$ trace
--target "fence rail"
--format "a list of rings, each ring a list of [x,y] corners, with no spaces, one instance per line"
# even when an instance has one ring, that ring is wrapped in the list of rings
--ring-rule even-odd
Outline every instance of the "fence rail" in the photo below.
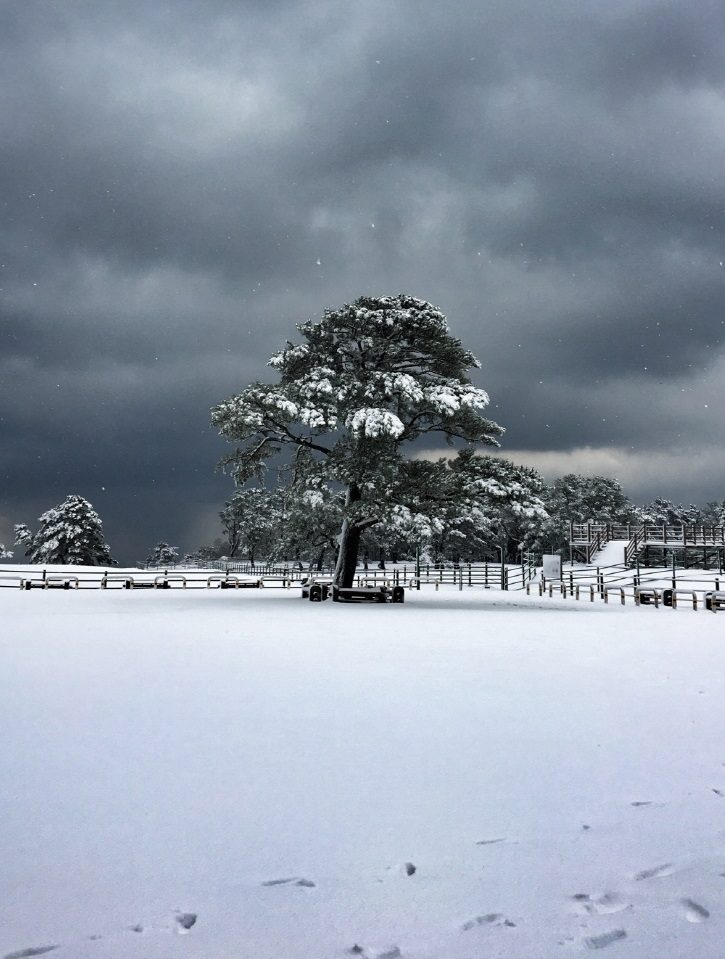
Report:
[[[298,586],[307,577],[330,578],[333,572],[333,567],[312,570],[294,565],[269,565],[234,563],[215,563],[201,568],[179,566],[120,569],[74,569],[66,572],[52,567],[39,567],[35,569],[0,566],[0,588],[64,588],[64,581],[75,579],[74,588],[91,589],[228,588],[235,582],[239,588],[252,583],[263,588]],[[538,574],[538,568],[534,561],[516,565],[483,562],[448,566],[405,564],[390,565],[386,570],[357,568],[355,581],[378,585],[383,583],[413,587],[451,585],[460,589],[477,587],[507,590],[523,590]]]
[[[722,573],[714,571],[710,574],[704,570],[673,566],[632,568],[625,564],[615,564],[606,566],[574,566],[563,570],[562,581],[570,593],[575,593],[577,588],[589,588],[593,586],[596,593],[603,598],[607,589],[621,587],[632,591],[649,586],[672,589],[689,589],[704,594],[711,591],[720,591],[721,584],[725,584],[725,578]],[[541,580],[544,589],[548,587],[548,582],[542,575]]]
[[[672,566],[633,569],[625,564],[602,566],[573,566],[564,569],[561,580],[546,580],[536,567],[483,563],[441,567],[403,564],[384,570],[358,569],[355,581],[359,584],[402,586],[412,589],[431,588],[484,589],[538,592],[539,596],[598,599],[606,603],[611,596],[623,603],[627,598],[662,596],[671,589],[674,607],[681,603],[708,609],[725,609],[725,576],[706,570]],[[189,568],[108,570],[43,568],[15,568],[3,565],[0,569],[0,588],[85,590],[96,589],[288,589],[300,586],[308,571],[292,567],[255,567],[252,575],[241,571]]]

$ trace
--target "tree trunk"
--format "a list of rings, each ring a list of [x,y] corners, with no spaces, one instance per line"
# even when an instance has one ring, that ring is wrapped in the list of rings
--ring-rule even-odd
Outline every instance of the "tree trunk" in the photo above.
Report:
[[[323,547],[320,551],[318,555],[317,562],[317,571],[321,572],[323,568],[324,559],[326,551],[326,547]]]
[[[363,530],[346,516],[343,522],[340,537],[340,543],[333,580],[335,586],[339,588],[347,588],[352,587],[357,566],[358,554]],[[361,498],[360,490],[353,484],[348,489],[346,499],[347,506]]]
[[[334,576],[334,584],[338,587],[343,588],[352,587],[357,566],[359,546],[362,534],[362,530],[346,519],[343,522],[340,546]]]

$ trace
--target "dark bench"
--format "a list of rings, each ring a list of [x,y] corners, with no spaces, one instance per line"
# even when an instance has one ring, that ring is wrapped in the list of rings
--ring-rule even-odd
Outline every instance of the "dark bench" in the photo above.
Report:
[[[643,587],[637,587],[634,592],[635,604],[638,605],[649,605],[653,604],[657,608],[661,599],[661,592],[655,588]]]
[[[312,579],[304,579],[302,582],[302,598],[307,599],[313,602],[322,602],[328,599],[331,587],[331,583],[327,581],[319,581]]]
[[[239,577],[227,575],[210,575],[207,579],[207,588],[231,589],[250,588],[262,588],[262,580],[240,580]]]
[[[340,588],[333,586],[332,593],[333,602],[351,602],[404,603],[405,588],[397,585],[391,589],[386,586],[363,586]]]
[[[715,612],[722,609],[725,609],[725,592],[715,590],[717,591],[710,591],[705,594],[705,603],[706,609]]]
[[[79,581],[77,577],[73,576],[67,578],[59,577],[47,577],[41,580],[33,580],[27,579],[22,581],[21,589],[28,590],[37,588],[44,589],[62,589],[66,590],[79,588]]]

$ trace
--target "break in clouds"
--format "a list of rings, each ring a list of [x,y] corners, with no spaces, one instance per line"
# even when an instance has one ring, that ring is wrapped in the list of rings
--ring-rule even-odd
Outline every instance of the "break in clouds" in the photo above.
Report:
[[[264,363],[301,321],[364,293],[408,292],[436,303],[448,314],[452,329],[483,361],[475,380],[492,394],[491,416],[507,427],[502,452],[554,475],[570,469],[616,474],[635,499],[659,495],[702,501],[725,496],[725,445],[721,428],[725,374],[725,52],[725,8],[714,2],[468,2],[208,2],[11,2],[0,11],[0,393],[1,465],[0,540],[72,491],[88,497],[100,512],[115,555],[133,561],[160,537],[192,549],[215,534],[215,515],[231,485],[212,471],[225,446],[209,426],[209,406],[267,373]]]

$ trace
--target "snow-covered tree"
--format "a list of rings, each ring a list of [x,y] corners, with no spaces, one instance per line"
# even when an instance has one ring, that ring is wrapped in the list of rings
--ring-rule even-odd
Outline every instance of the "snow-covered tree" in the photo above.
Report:
[[[430,519],[412,513],[408,510],[401,508],[389,519],[365,531],[361,543],[361,551],[363,555],[365,568],[368,568],[371,556],[379,568],[384,569],[387,561],[394,563],[413,560],[422,547],[430,538]]]
[[[545,506],[550,518],[544,523],[541,530],[541,536],[547,549],[557,550],[567,545],[570,523],[637,523],[636,509],[616,479],[602,476],[587,476],[576,474],[568,474],[556,480],[548,489],[544,497]]]
[[[708,525],[719,526],[725,526],[725,500],[720,501],[712,501],[707,503],[703,513],[703,522]]]
[[[544,484],[540,475],[533,469],[517,465],[504,459],[476,454],[470,447],[462,449],[454,459],[416,465],[418,475],[410,488],[417,491],[417,498],[409,500],[410,514],[416,517],[420,531],[419,548],[430,555],[434,561],[450,560],[458,562],[478,559],[488,551],[495,551],[495,555],[515,561],[519,558],[519,547],[533,545],[540,526],[548,518],[542,499]]]
[[[164,567],[177,564],[179,560],[179,555],[178,548],[171,546],[167,543],[162,541],[156,544],[152,549],[146,559],[146,564],[153,567]]]
[[[315,470],[313,464],[309,462],[303,470],[297,463],[293,479],[288,486],[279,489],[280,505],[277,533],[271,555],[275,559],[289,559],[321,569],[326,561],[332,561],[337,550],[337,539],[341,526],[344,500],[340,493],[333,490]]]
[[[13,552],[7,549],[4,544],[0,543],[0,559],[8,559],[13,557]]]
[[[462,527],[464,532],[474,516],[478,517],[479,537],[484,546],[502,550],[503,559],[514,562],[521,558],[520,550],[538,545],[542,526],[550,518],[544,502],[546,487],[543,477],[534,469],[502,458],[488,456],[471,456],[465,450],[459,458],[460,462],[457,466],[465,481],[467,499],[471,504],[471,516]],[[469,548],[467,559],[476,558]]]
[[[105,542],[102,523],[99,516],[89,502],[79,495],[69,495],[63,502],[40,516],[38,530],[33,534],[25,524],[15,526],[16,544],[24,547],[26,555],[32,564],[116,565],[110,555],[110,548]]]
[[[575,474],[567,474],[554,482],[547,496],[547,506],[551,515],[566,522],[570,520],[574,522],[625,523],[634,516],[634,506],[616,479],[602,476],[586,476]]]
[[[337,310],[326,310],[320,323],[311,320],[297,326],[304,342],[288,345],[269,361],[280,377],[276,384],[255,383],[212,409],[213,422],[228,439],[241,445],[225,461],[241,485],[262,474],[271,458],[285,448],[301,448],[311,455],[325,481],[344,490],[345,501],[335,579],[340,587],[352,584],[362,532],[383,521],[405,499],[405,447],[417,439],[438,434],[452,440],[493,445],[503,429],[481,414],[488,404],[488,394],[471,384],[467,372],[480,364],[450,333],[445,315],[429,303],[406,295],[386,297],[363,297]]]
[[[221,512],[220,517],[228,545],[227,554],[230,558],[244,552],[253,566],[262,555],[267,556],[279,532],[279,523],[281,504],[279,495],[262,487],[254,487],[237,490]]]
[[[16,546],[27,546],[32,540],[32,533],[29,527],[25,524],[16,524],[14,528],[14,541]]]
[[[229,558],[228,553],[228,544],[218,538],[213,543],[200,546],[190,557],[190,562],[200,565],[204,565],[225,558]]]
[[[657,497],[651,502],[637,508],[637,517],[639,522],[656,525],[697,525],[706,522],[707,509],[703,510],[694,504],[677,504],[665,498]]]

